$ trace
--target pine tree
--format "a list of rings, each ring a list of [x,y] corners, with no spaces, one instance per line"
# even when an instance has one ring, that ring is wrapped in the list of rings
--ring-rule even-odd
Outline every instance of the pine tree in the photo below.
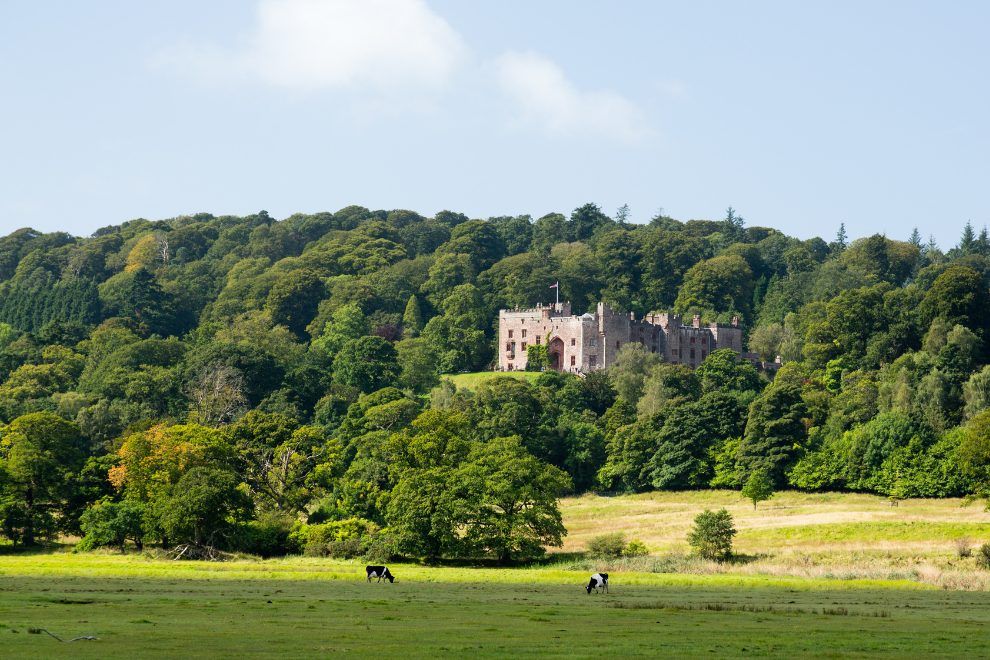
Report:
[[[976,250],[980,255],[985,256],[990,255],[990,236],[988,236],[988,231],[986,225],[982,229],[976,242]]]
[[[745,222],[744,218],[736,213],[736,211],[730,206],[726,211],[726,216],[723,222],[724,227],[723,231],[729,239],[734,241],[741,236]]]
[[[970,221],[967,221],[962,234],[958,248],[964,254],[969,254],[974,251],[976,244],[975,232]]]
[[[836,238],[832,245],[833,251],[840,253],[845,250],[848,244],[848,239],[844,223],[840,223],[840,227],[837,233]]]
[[[921,239],[920,233],[917,227],[914,227],[909,238],[909,242],[916,247],[920,249],[922,244]]]

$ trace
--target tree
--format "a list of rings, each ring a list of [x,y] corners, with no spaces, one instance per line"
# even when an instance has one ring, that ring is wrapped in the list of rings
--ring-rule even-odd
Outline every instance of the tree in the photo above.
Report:
[[[18,417],[6,428],[0,450],[0,512],[4,534],[16,544],[35,545],[39,537],[50,538],[59,529],[70,527],[75,523],[63,519],[75,484],[74,474],[83,466],[84,457],[82,440],[77,426],[49,412],[37,412]]]
[[[986,410],[971,418],[964,428],[962,440],[957,450],[957,454],[963,474],[969,479],[973,492],[980,496],[986,498],[990,504],[990,410]]]
[[[753,287],[753,272],[744,258],[738,255],[723,255],[699,262],[690,268],[685,275],[684,280],[674,304],[675,311],[679,313],[689,313],[695,311],[718,314],[739,313],[745,316],[748,312],[752,301]]]
[[[333,377],[335,383],[353,387],[362,392],[368,393],[396,383],[399,374],[398,356],[395,347],[388,341],[380,337],[367,336],[345,342],[334,362]]]
[[[391,494],[386,514],[387,525],[394,538],[399,551],[409,556],[420,556],[432,560],[447,556],[455,556],[461,553],[461,538],[458,532],[458,525],[463,518],[464,495],[451,467],[441,466],[432,468],[407,471],[399,480]]]
[[[550,360],[546,345],[538,344],[530,344],[527,348],[527,352],[526,371],[543,371],[550,367]]]
[[[616,223],[621,225],[629,222],[630,213],[630,209],[629,204],[625,203],[619,207],[616,213],[615,219]]]
[[[755,510],[758,503],[770,499],[774,493],[773,483],[767,473],[760,471],[754,471],[750,475],[741,492],[743,496],[752,501]]]
[[[908,242],[910,243],[920,250],[922,247],[922,242],[920,233],[917,227],[914,227],[909,237]]]
[[[976,241],[976,236],[971,221],[967,220],[959,243],[958,248],[963,254],[969,254],[975,251]]]
[[[609,369],[609,375],[620,398],[635,406],[643,394],[643,390],[647,377],[661,361],[659,356],[650,352],[639,343],[632,342],[624,344],[619,350],[614,363]]]
[[[465,284],[454,287],[441,306],[442,314],[433,317],[425,326],[422,335],[437,358],[438,369],[439,373],[454,373],[479,369],[488,362],[491,352],[488,340],[482,327],[486,324],[487,314],[481,293],[475,285]]]
[[[738,451],[738,460],[746,475],[756,471],[764,471],[776,483],[783,483],[786,470],[797,456],[797,452],[806,437],[804,418],[807,412],[800,388],[795,384],[778,380],[753,401],[750,407],[744,435]]]
[[[716,512],[706,510],[695,517],[693,527],[688,536],[688,542],[697,554],[705,559],[713,561],[723,561],[731,557],[732,551],[732,541],[736,531],[731,514],[724,508]]]
[[[399,382],[403,387],[418,393],[427,393],[440,382],[437,370],[437,359],[429,343],[424,338],[406,338],[395,345],[397,353],[397,361],[400,369]]]
[[[331,321],[327,323],[319,337],[312,342],[312,346],[331,356],[335,356],[347,341],[365,336],[370,334],[370,324],[367,317],[357,303],[348,303],[335,310]]]
[[[541,462],[526,451],[518,437],[496,439],[476,445],[465,465],[456,472],[453,483],[462,485],[466,493],[465,514],[462,520],[465,547],[473,554],[493,556],[502,562],[533,558],[544,554],[544,546],[559,546],[565,533],[557,498],[571,486],[570,479],[559,469]]]
[[[835,239],[831,246],[833,252],[838,254],[843,252],[846,248],[848,244],[848,239],[844,222],[841,223],[836,235]]]
[[[301,338],[308,338],[306,327],[315,316],[320,302],[326,294],[325,286],[317,271],[310,269],[300,269],[282,275],[271,288],[266,301],[266,307],[275,323],[286,327]]]
[[[737,241],[741,237],[745,223],[744,219],[736,213],[734,209],[730,206],[726,211],[726,216],[723,222],[723,232],[729,242]]]
[[[734,394],[715,392],[703,396],[700,400],[677,406],[667,414],[662,426],[656,436],[655,450],[647,464],[651,484],[657,489],[697,488],[707,486],[713,475],[712,453],[719,445],[739,436],[743,429],[745,417],[745,409]]]
[[[131,499],[118,502],[110,501],[97,502],[83,513],[80,522],[81,529],[84,535],[76,547],[84,551],[107,546],[116,547],[123,551],[128,540],[133,541],[138,550],[142,550],[145,533],[146,508],[143,503]]]
[[[417,297],[413,294],[409,299],[406,305],[402,321],[404,335],[408,338],[417,337],[422,330],[424,325],[421,308]]]
[[[219,362],[214,362],[202,368],[195,380],[186,388],[191,407],[191,421],[212,427],[231,422],[246,409],[248,402],[244,392],[245,388],[243,375],[239,370]]]
[[[205,467],[195,467],[186,472],[177,483],[164,511],[162,522],[165,531],[173,541],[198,546],[223,547],[228,541],[228,536],[235,523],[245,520],[251,511],[250,499],[237,487],[239,481],[233,472]]]
[[[926,325],[936,318],[942,318],[953,324],[959,324],[978,330],[986,329],[990,318],[990,300],[983,279],[977,271],[967,266],[953,264],[944,270],[935,280],[922,301],[920,308],[922,320]]]
[[[165,336],[179,331],[178,312],[174,307],[173,297],[165,292],[153,275],[143,267],[133,271],[121,273],[105,281],[99,288],[100,297],[109,312],[118,316],[133,319],[141,335],[159,334]]]
[[[571,214],[569,225],[570,240],[577,241],[583,241],[589,239],[600,228],[613,223],[612,219],[605,215],[597,205],[592,203],[588,203],[574,210]]]
[[[754,367],[748,362],[743,361],[733,349],[720,349],[710,353],[695,371],[697,377],[700,381],[702,393],[706,393],[719,391],[740,393],[750,391],[758,391],[760,387],[759,375]]]
[[[973,374],[963,386],[963,395],[965,402],[965,408],[964,415],[967,419],[973,417],[977,414],[990,406],[990,364],[978,372]]]
[[[750,350],[759,354],[761,359],[765,361],[772,362],[782,351],[782,346],[785,340],[786,331],[783,325],[778,323],[773,323],[766,325],[762,325],[756,328],[750,333],[749,344]]]

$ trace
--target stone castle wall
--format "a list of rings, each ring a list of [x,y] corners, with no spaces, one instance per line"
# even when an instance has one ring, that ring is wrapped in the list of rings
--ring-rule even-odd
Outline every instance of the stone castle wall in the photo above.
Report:
[[[650,351],[662,355],[665,362],[696,367],[714,350],[728,348],[757,364],[756,356],[742,352],[742,330],[734,318],[732,325],[718,324],[702,325],[699,316],[694,316],[690,325],[685,324],[680,315],[665,313],[652,313],[637,321],[634,314],[615,311],[602,302],[597,305],[594,314],[572,315],[570,303],[556,303],[527,309],[501,310],[499,316],[498,369],[503,371],[526,370],[526,347],[535,344],[547,345],[553,369],[569,372],[586,372],[609,367],[614,364],[619,350],[627,343],[638,342]]]

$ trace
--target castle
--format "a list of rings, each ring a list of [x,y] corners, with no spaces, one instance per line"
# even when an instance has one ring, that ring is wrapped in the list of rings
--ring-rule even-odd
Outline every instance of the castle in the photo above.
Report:
[[[729,348],[758,367],[765,367],[756,355],[742,351],[742,331],[735,316],[730,324],[701,324],[700,316],[694,315],[691,325],[683,324],[681,315],[665,313],[651,313],[638,320],[632,312],[627,314],[615,311],[604,303],[598,303],[594,314],[571,315],[571,304],[559,302],[528,309],[499,310],[498,369],[502,371],[526,370],[527,346],[546,344],[551,366],[554,370],[583,373],[612,366],[622,345],[636,341],[653,353],[660,354],[667,363],[688,365],[695,369],[712,351]]]

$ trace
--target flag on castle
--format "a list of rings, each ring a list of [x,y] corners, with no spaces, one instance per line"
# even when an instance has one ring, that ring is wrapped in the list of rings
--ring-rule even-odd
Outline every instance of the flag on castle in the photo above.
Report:
[[[551,284],[549,288],[555,289],[556,291],[556,303],[559,304],[559,280],[552,285]]]

